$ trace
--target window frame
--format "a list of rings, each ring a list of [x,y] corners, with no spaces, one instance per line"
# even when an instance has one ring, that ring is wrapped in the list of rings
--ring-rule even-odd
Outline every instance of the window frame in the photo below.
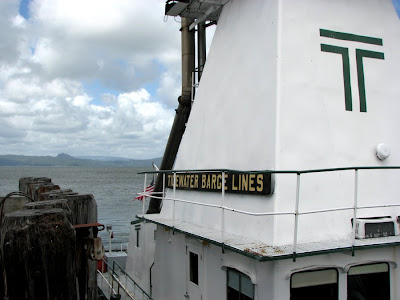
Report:
[[[139,248],[140,248],[140,244],[139,239],[140,239],[140,235],[139,231],[141,230],[141,225],[139,224],[137,225],[135,225],[136,237],[136,247]]]
[[[294,299],[292,294],[293,276],[295,275],[309,273],[319,272],[323,271],[327,271],[331,270],[336,272],[336,286],[337,286],[336,290],[337,300],[339,299],[339,273],[337,268],[333,267],[329,267],[327,268],[320,268],[311,270],[307,270],[296,272],[291,274],[290,279],[290,284],[289,288],[290,294],[290,299]],[[322,284],[320,285],[314,285],[304,286],[303,288],[307,287],[311,287],[322,286]]]
[[[198,254],[194,252],[189,250],[189,281],[197,286],[199,286],[199,256]]]
[[[234,273],[238,275],[239,277],[239,295],[242,295],[242,294],[248,297],[248,296],[243,293],[242,292],[242,282],[241,277],[244,277],[250,281],[252,286],[252,298],[250,299],[254,300],[255,298],[255,284],[252,283],[251,278],[247,275],[234,268],[232,268],[228,267],[226,271],[226,290],[227,300],[229,300],[228,298],[229,280],[229,273]],[[238,297],[241,298],[240,296]]]
[[[391,299],[391,294],[392,290],[391,283],[391,279],[390,264],[387,262],[374,262],[370,263],[353,265],[347,270],[347,298],[350,299],[349,297],[350,297],[349,293],[351,293],[349,281],[349,276],[357,276],[363,275],[370,274],[387,273],[387,277],[388,283],[387,281],[388,289],[388,299]],[[373,266],[374,265],[386,265],[388,271],[384,272],[376,272],[357,274],[352,274],[350,275],[350,271],[352,268],[363,267]]]

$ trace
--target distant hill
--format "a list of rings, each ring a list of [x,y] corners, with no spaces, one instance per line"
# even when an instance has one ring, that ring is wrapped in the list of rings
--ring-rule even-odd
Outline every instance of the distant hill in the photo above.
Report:
[[[76,158],[83,159],[95,160],[102,161],[127,161],[131,160],[131,159],[119,157],[107,156],[76,156]]]
[[[136,160],[124,158],[112,157],[96,157],[77,158],[64,153],[60,153],[56,157],[50,156],[35,156],[13,155],[0,155],[0,166],[75,166],[98,167],[147,167],[152,168],[152,161],[158,166],[160,166],[162,158],[158,158],[143,160]]]

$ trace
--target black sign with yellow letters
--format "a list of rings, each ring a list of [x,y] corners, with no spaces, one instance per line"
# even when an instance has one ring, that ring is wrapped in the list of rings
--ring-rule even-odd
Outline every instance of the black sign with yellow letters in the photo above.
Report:
[[[243,172],[225,171],[224,176],[225,192],[230,193],[250,194],[259,195],[271,195],[273,192],[272,181],[272,177],[270,173],[247,173]],[[176,173],[176,189],[192,190],[197,191],[201,191],[222,192],[222,172],[195,172],[193,173]],[[174,174],[168,174],[167,181],[167,188],[173,188],[174,184]]]

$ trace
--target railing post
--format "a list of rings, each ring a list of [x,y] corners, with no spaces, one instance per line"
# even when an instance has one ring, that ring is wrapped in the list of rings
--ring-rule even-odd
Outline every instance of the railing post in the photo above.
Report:
[[[297,179],[296,194],[295,213],[294,233],[293,250],[293,261],[296,261],[297,244],[298,230],[298,214],[299,208],[300,190],[300,173],[297,173]]]
[[[110,276],[111,274],[111,278],[110,279],[112,280],[111,284],[112,282],[111,286],[112,292],[114,289],[114,263],[112,266],[111,272]]]
[[[111,284],[108,284],[109,288],[108,293],[108,295],[111,295],[112,291],[112,281]],[[112,280],[112,276],[108,279]]]
[[[221,201],[221,224],[222,240],[222,244],[224,244],[225,236],[225,210],[224,206],[225,188],[225,171],[222,171],[222,182]]]
[[[176,196],[176,172],[174,172],[173,175],[174,180],[173,187],[173,217],[172,215],[173,223],[173,230],[175,227],[175,208],[176,200],[175,202]]]
[[[144,186],[143,192],[142,207],[142,213],[143,217],[145,213],[145,201],[146,195],[145,197],[146,189],[147,173],[145,173]]]
[[[352,243],[352,254],[354,257],[354,252],[356,233],[356,221],[357,215],[358,197],[358,169],[355,169],[355,177],[354,196],[353,217],[353,222]]]

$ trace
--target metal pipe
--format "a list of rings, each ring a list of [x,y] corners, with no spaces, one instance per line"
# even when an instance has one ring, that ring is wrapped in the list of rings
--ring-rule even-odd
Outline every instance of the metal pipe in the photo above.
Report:
[[[257,174],[261,173],[282,174],[305,174],[310,173],[331,172],[353,170],[383,170],[396,169],[400,169],[400,166],[373,166],[371,167],[350,167],[336,168],[322,169],[300,170],[259,170],[247,171],[231,169],[201,169],[179,170],[174,170],[175,172],[184,173],[207,172],[220,172],[224,171],[228,172],[228,171],[246,174]],[[169,170],[160,170],[158,171],[154,171],[138,172],[138,174],[145,174],[164,173],[168,174],[173,172]]]
[[[112,232],[110,229],[109,234],[109,256],[113,255],[112,254],[112,247],[111,242],[112,236]]]
[[[164,172],[163,177],[163,191],[161,195],[162,199],[164,200],[166,194],[165,191],[165,183],[166,175]]]
[[[193,104],[194,100],[194,96],[196,87],[195,78],[196,74],[195,73],[197,72],[193,71],[192,74],[192,85],[191,100],[191,105]]]
[[[191,92],[192,72],[195,68],[195,44],[194,31],[190,31],[189,28],[190,24],[193,23],[193,19],[181,18],[181,39],[182,45],[181,43],[182,61],[182,95],[183,101],[189,101]]]
[[[225,235],[224,230],[225,232],[225,209],[224,205],[225,191],[225,173],[223,170],[222,175],[222,183],[221,200],[221,209],[222,207],[221,214],[221,225],[222,239],[222,243],[224,243]]]
[[[147,178],[147,174],[145,174],[144,183],[143,195],[142,198],[143,196],[142,203],[142,215],[146,214],[145,213],[145,206],[146,190],[147,186],[146,185]]]
[[[298,219],[299,213],[298,215],[299,208],[300,190],[300,173],[298,173],[297,176],[296,194],[295,213],[294,235],[293,250],[293,261],[297,260],[296,259],[297,244],[298,230]]]
[[[176,113],[173,125],[171,131],[164,153],[161,165],[159,170],[171,170],[175,160],[176,156],[185,128],[188,119],[190,114],[191,106],[192,72],[195,67],[195,40],[194,31],[189,31],[189,26],[193,21],[192,19],[182,18],[181,34],[182,52],[182,94],[178,99],[179,104]],[[161,208],[161,200],[159,199],[151,198],[147,214],[155,213],[159,213]],[[155,186],[154,192],[162,192],[162,182],[161,177],[158,177]]]
[[[353,224],[352,241],[352,254],[354,255],[355,240],[356,234],[356,224],[357,212],[358,194],[358,169],[355,169],[355,178],[354,197],[354,206],[353,219],[352,226]]]
[[[173,190],[173,217],[172,215],[173,221],[173,228],[175,228],[175,205],[176,201],[175,203],[176,193],[176,173],[174,173],[174,177]]]
[[[388,204],[384,205],[375,205],[363,206],[359,206],[358,205],[357,210],[361,209],[378,208],[382,208],[399,207],[400,205],[400,204]]]
[[[152,269],[154,265],[154,262],[153,262],[150,268],[150,297],[152,297],[152,286],[153,288],[152,281]]]
[[[319,213],[331,212],[347,210],[351,210],[354,208],[352,207],[339,207],[341,208],[324,209],[316,210],[314,210],[299,212],[298,215],[303,215]]]
[[[198,54],[198,81],[199,83],[206,61],[206,28],[205,23],[202,23],[197,25],[197,32],[198,50],[197,48]]]

